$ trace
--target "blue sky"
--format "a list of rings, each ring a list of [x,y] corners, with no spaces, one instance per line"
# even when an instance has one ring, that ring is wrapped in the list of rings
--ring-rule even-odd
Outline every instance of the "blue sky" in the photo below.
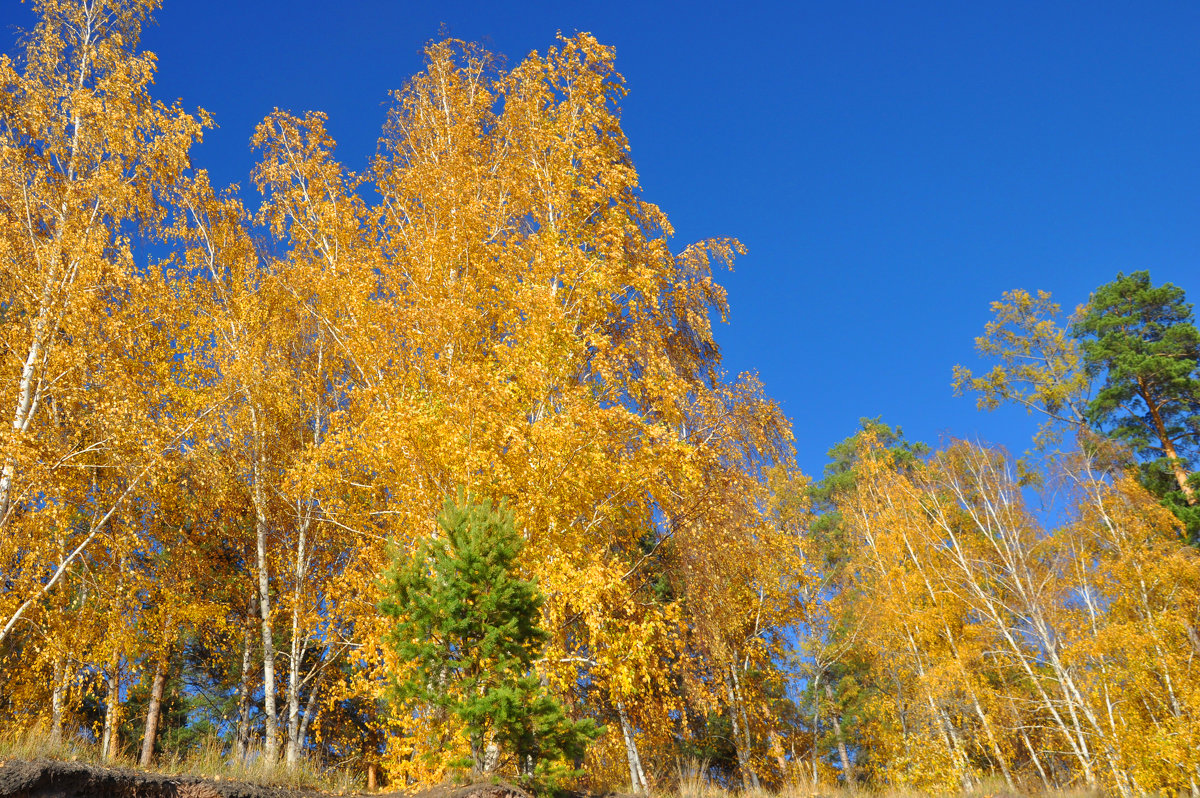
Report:
[[[1149,269],[1155,282],[1173,281],[1200,301],[1200,4],[1179,2],[827,2],[823,3],[473,2],[167,0],[143,43],[159,55],[158,94],[212,111],[219,126],[195,154],[219,182],[249,182],[251,129],[272,108],[326,111],[344,163],[364,168],[384,118],[388,93],[421,67],[421,47],[444,27],[452,36],[483,42],[515,63],[531,50],[553,45],[556,32],[588,31],[617,48],[618,68],[628,80],[622,118],[647,199],[661,205],[677,228],[676,248],[709,235],[736,235],[750,248],[733,273],[721,275],[732,305],[731,323],[717,330],[728,371],[756,370],[794,423],[800,464],[819,473],[828,447],[853,431],[860,416],[879,416],[934,444],[945,435],[976,437],[1023,449],[1037,422],[1016,411],[980,415],[970,399],[952,397],[949,378],[954,363],[973,364],[972,341],[988,318],[988,303],[1010,288],[1047,289],[1069,307],[1121,270]],[[31,7],[4,0],[0,25],[30,25]]]

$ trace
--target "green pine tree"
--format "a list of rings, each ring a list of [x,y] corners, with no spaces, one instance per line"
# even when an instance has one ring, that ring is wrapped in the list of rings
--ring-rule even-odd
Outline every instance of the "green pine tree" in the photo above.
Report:
[[[1147,271],[1119,274],[1115,280],[1097,288],[1073,331],[1080,340],[1084,366],[1092,376],[1104,381],[1088,408],[1088,423],[1130,446],[1141,460],[1143,482],[1173,510],[1187,528],[1194,542],[1200,531],[1199,486],[1195,467],[1200,453],[1200,334],[1183,290],[1172,284],[1153,286]]]
[[[457,501],[449,499],[438,519],[440,534],[422,543],[412,557],[398,555],[387,577],[381,611],[396,620],[389,639],[400,659],[415,664],[408,678],[394,682],[393,699],[398,705],[415,700],[444,710],[461,721],[470,743],[470,765],[475,777],[483,776],[489,740],[514,757],[523,778],[550,786],[573,771],[566,763],[580,761],[588,744],[602,732],[590,718],[573,722],[540,682],[532,664],[547,636],[539,625],[542,598],[535,583],[518,578],[515,564],[522,542],[514,529],[512,514],[486,500],[477,503],[460,493]]]

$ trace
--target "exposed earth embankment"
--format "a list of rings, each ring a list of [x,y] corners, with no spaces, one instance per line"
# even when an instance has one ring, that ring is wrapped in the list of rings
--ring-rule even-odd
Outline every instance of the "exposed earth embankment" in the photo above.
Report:
[[[19,760],[0,760],[0,798],[302,798],[330,798],[330,794],[310,789],[295,789],[181,775],[156,774],[135,770],[45,759]],[[431,788],[411,796],[411,798],[531,798],[528,794],[511,784],[488,784]],[[395,792],[384,794],[372,794],[370,798],[409,798],[410,794]]]

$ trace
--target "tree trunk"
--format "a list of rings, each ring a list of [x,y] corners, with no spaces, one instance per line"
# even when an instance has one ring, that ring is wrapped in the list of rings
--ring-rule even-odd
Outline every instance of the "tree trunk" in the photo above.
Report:
[[[831,718],[835,734],[836,744],[842,768],[844,781],[848,787],[855,783],[855,776],[852,762],[850,760],[840,721],[839,713],[831,710]],[[834,701],[834,697],[831,685],[825,684],[825,693],[832,707]]]
[[[302,750],[304,741],[307,739],[308,729],[316,714],[316,704],[317,698],[324,676],[323,670],[316,679],[310,689],[308,699],[304,711],[303,719],[300,724],[297,737],[298,741],[298,750]]]
[[[483,739],[481,735],[473,734],[470,739],[470,746],[472,761],[472,774],[473,780],[479,780],[485,772],[486,747]]]
[[[820,713],[819,692],[821,674],[819,670],[814,676],[813,685],[813,737],[811,757],[811,766],[812,786],[815,791],[818,784],[819,774],[818,768],[819,760]]]
[[[636,743],[635,732],[629,720],[623,703],[618,700],[617,705],[631,781],[631,791],[636,794],[647,793],[648,785],[645,777]]]
[[[767,733],[768,737],[768,744],[771,756],[775,759],[780,775],[781,779],[787,780],[788,772],[789,771],[788,762],[778,737],[773,730],[768,729]]]
[[[33,335],[27,355],[23,364],[18,389],[17,403],[14,411],[12,425],[13,431],[17,436],[27,431],[36,408],[35,396],[38,392],[34,385],[37,373],[37,364],[43,360],[42,351],[49,321],[49,279],[43,293],[42,304],[35,321]],[[15,460],[9,458],[0,470],[0,530],[5,527],[9,514],[11,494],[15,477]]]
[[[983,710],[973,689],[969,689],[974,709],[982,724],[996,760],[1001,770],[1009,790],[1016,790],[1016,786],[1011,775],[1006,759],[992,728],[990,721]]]
[[[279,758],[278,715],[276,702],[275,657],[269,587],[269,568],[267,556],[268,525],[265,492],[262,484],[265,458],[263,451],[265,444],[256,411],[252,409],[252,415],[255,449],[253,472],[253,499],[256,515],[256,545],[259,601],[263,650],[263,670],[265,727],[264,756],[268,769],[272,769]]]
[[[120,654],[113,656],[107,675],[107,687],[106,708],[102,736],[101,759],[105,762],[110,762],[114,758],[117,744],[117,729],[119,705],[120,673]]]
[[[250,725],[251,701],[252,694],[253,632],[254,609],[255,601],[251,598],[243,630],[243,648],[241,674],[238,690],[238,724],[235,745],[235,761],[244,762],[248,756],[251,730]]]
[[[292,604],[291,642],[289,656],[288,689],[288,712],[286,760],[288,766],[292,767],[298,762],[300,745],[300,695],[301,683],[300,674],[306,646],[302,640],[300,625],[300,605],[303,599],[304,581],[306,569],[306,551],[307,533],[309,524],[306,517],[300,524],[295,563],[295,579]]]
[[[1051,789],[1053,785],[1046,773],[1037,754],[1036,750],[1032,745],[1023,727],[1019,733],[1023,742],[1036,768],[1043,783],[1044,787],[1047,791]]]
[[[1174,477],[1189,506],[1195,506],[1197,502],[1197,497],[1194,490],[1188,482],[1189,474],[1183,466],[1183,462],[1178,456],[1177,450],[1173,441],[1169,436],[1160,412],[1160,403],[1156,402],[1144,380],[1139,376],[1137,380],[1139,394],[1147,406],[1164,454],[1169,458]]]
[[[274,660],[275,656],[270,605],[268,568],[266,558],[266,534],[265,523],[260,523],[258,531],[259,594],[263,656],[264,714],[265,718],[264,743],[264,756],[270,770],[278,759],[279,749]]]
[[[65,676],[65,667],[62,656],[55,657],[53,672],[53,681],[51,697],[51,740],[55,743],[61,742],[63,725],[63,696]]]
[[[143,743],[139,760],[139,765],[144,768],[148,768],[152,760],[159,721],[162,701],[166,678],[165,662],[160,660],[156,666],[147,713]]]
[[[748,718],[744,708],[737,672],[736,658],[729,666],[729,679],[727,686],[730,702],[730,713],[735,741],[735,746],[744,789],[760,789],[759,780],[751,762],[752,740]]]

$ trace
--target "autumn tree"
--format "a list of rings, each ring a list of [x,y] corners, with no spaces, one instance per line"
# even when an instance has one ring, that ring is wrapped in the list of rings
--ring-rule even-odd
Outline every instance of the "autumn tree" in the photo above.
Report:
[[[708,316],[724,313],[724,296],[711,271],[739,251],[735,242],[716,240],[671,254],[666,216],[642,197],[617,118],[617,103],[624,90],[610,50],[586,35],[529,58],[505,75],[481,49],[447,41],[430,47],[426,69],[398,94],[373,171],[382,202],[377,221],[383,258],[378,272],[362,271],[362,294],[376,296],[378,308],[359,316],[359,327],[395,331],[369,340],[376,351],[363,362],[395,364],[365,390],[377,402],[356,433],[354,447],[369,447],[378,494],[397,529],[428,530],[441,497],[457,483],[482,493],[508,495],[520,524],[530,532],[528,567],[546,593],[547,681],[561,695],[571,695],[585,679],[609,708],[612,733],[594,747],[592,757],[625,764],[636,789],[645,746],[672,746],[685,607],[679,596],[650,597],[656,567],[677,550],[705,558],[750,535],[765,505],[754,505],[761,491],[736,490],[758,477],[740,469],[756,451],[766,459],[788,457],[789,436],[777,410],[752,379],[728,386],[720,374]],[[752,638],[757,591],[746,591],[738,602]],[[728,696],[723,684],[696,680],[706,693]],[[744,590],[744,575],[711,584]],[[674,574],[687,572],[683,557],[670,564]],[[629,698],[642,696],[635,716]]]
[[[859,720],[876,686],[864,669],[870,660],[861,647],[863,615],[855,609],[855,560],[859,544],[845,515],[851,498],[859,488],[864,456],[884,459],[900,472],[918,468],[929,447],[906,439],[902,431],[875,419],[860,419],[860,430],[829,449],[823,478],[806,488],[812,516],[804,526],[805,559],[812,575],[803,594],[806,635],[798,649],[804,658],[808,675],[803,711],[811,727],[812,747],[806,769],[815,783],[821,775],[820,762],[831,750],[836,752],[843,779],[850,785],[856,781],[856,762],[867,766],[872,756],[869,746],[860,746]]]
[[[27,38],[22,58],[0,60],[0,292],[0,345],[7,373],[0,395],[12,422],[0,433],[0,568],[6,573],[0,607],[0,689],[44,716],[55,738],[83,719],[79,710],[90,692],[104,708],[94,730],[106,758],[118,750],[124,691],[162,640],[159,634],[143,640],[139,599],[143,594],[146,561],[175,541],[152,517],[163,487],[179,473],[199,422],[214,408],[197,406],[179,391],[172,341],[184,316],[156,256],[136,253],[170,221],[174,183],[190,169],[189,150],[207,122],[151,98],[154,57],[138,50],[139,33],[154,2],[37,2],[38,24]]]
[[[315,493],[321,463],[315,451],[328,433],[333,401],[329,395],[345,367],[325,332],[296,296],[310,291],[321,270],[298,256],[281,262],[262,255],[250,236],[251,220],[237,200],[213,192],[202,172],[182,193],[188,212],[174,228],[188,268],[197,274],[188,291],[199,313],[188,331],[206,380],[195,385],[196,393],[229,397],[207,433],[222,445],[203,459],[202,473],[223,510],[223,523],[240,542],[243,593],[232,613],[258,626],[253,639],[242,639],[241,719],[248,716],[247,696],[255,691],[246,681],[252,669],[247,652],[256,648],[261,662],[266,758],[274,763],[281,751],[289,767],[298,761],[313,721],[325,673],[345,649],[344,618],[317,610],[335,601],[327,588],[347,561],[347,545],[338,526],[323,524]],[[246,735],[243,719],[239,739]]]
[[[152,304],[154,272],[135,265],[129,234],[134,223],[151,230],[164,216],[166,190],[187,166],[188,151],[206,121],[156,101],[149,95],[154,60],[137,49],[139,29],[155,2],[59,2],[38,2],[39,19],[19,63],[0,59],[0,211],[3,215],[2,328],[5,367],[14,369],[0,391],[11,421],[1,439],[0,544],[11,586],[0,599],[0,645],[11,635],[18,621],[65,578],[72,564],[90,547],[179,436],[169,432],[145,439],[136,434],[162,425],[140,426],[126,400],[114,372],[136,379],[137,362],[129,357],[158,315]],[[74,429],[71,420],[88,408],[102,409],[91,430]],[[114,362],[96,360],[98,341],[123,354]],[[117,469],[93,485],[87,477],[101,461]],[[33,499],[38,496],[55,496],[54,505]]]
[[[1048,292],[1040,291],[1035,295],[1019,289],[1004,293],[1002,299],[991,303],[992,319],[986,323],[984,335],[975,339],[976,351],[982,356],[997,362],[986,374],[979,375],[960,365],[954,368],[953,386],[958,395],[968,391],[978,394],[979,409],[992,410],[1004,403],[1013,403],[1044,416],[1043,432],[1053,434],[1054,424],[1077,428],[1088,423],[1087,409],[1091,388],[1090,375],[1083,366],[1081,350],[1067,323],[1061,322],[1062,310]]]

